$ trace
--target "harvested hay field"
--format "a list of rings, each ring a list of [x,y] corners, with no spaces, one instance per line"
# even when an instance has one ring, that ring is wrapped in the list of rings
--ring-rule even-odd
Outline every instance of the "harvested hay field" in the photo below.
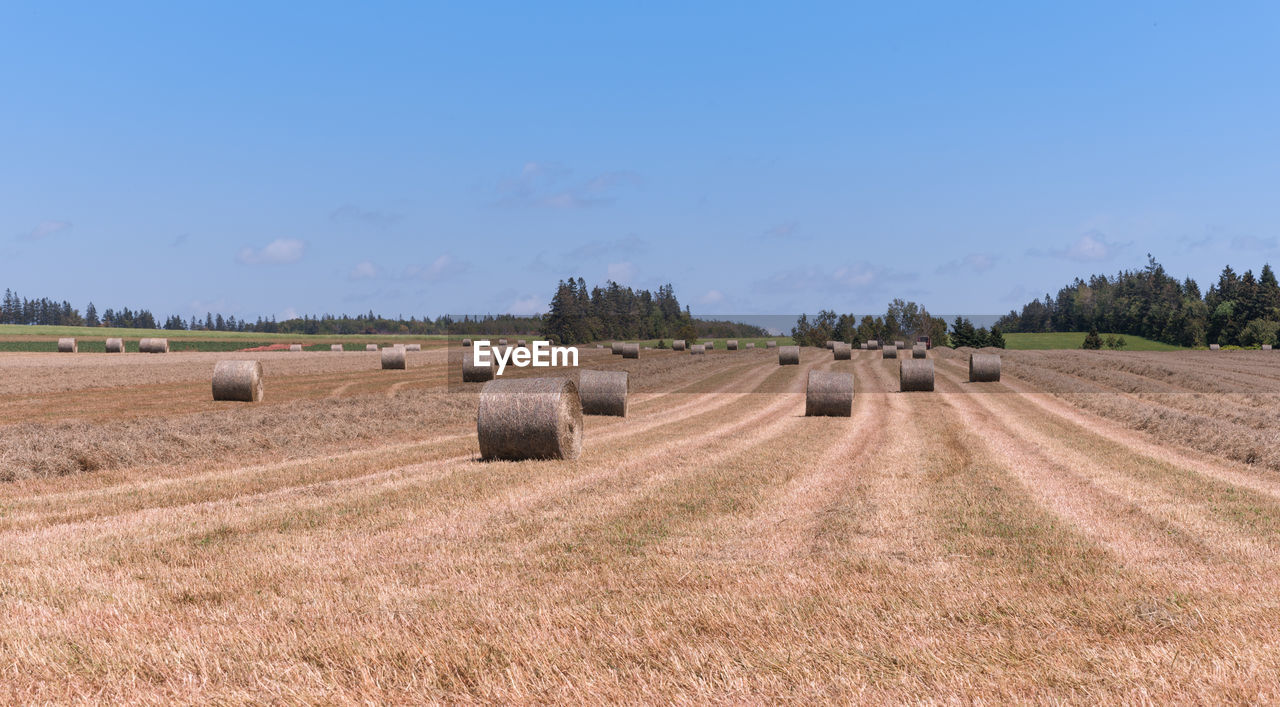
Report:
[[[480,385],[453,382],[462,350],[409,351],[405,375],[384,376],[376,355],[272,352],[236,355],[261,362],[270,393],[257,405],[212,401],[208,381],[220,354],[114,355],[0,354],[0,604],[0,693],[10,702],[755,702],[1052,701],[1085,702],[1265,702],[1280,699],[1280,476],[1280,372],[1264,353],[1003,351],[1000,382],[969,384],[967,352],[934,348],[935,392],[899,394],[898,361],[863,355],[839,362],[822,349],[806,349],[795,366],[779,366],[772,355],[709,355],[656,350],[634,360],[583,347],[582,368],[629,372],[628,417],[584,417],[581,456],[573,461],[481,462],[475,434]],[[805,417],[805,385],[810,371],[851,373],[855,382],[851,417]]]

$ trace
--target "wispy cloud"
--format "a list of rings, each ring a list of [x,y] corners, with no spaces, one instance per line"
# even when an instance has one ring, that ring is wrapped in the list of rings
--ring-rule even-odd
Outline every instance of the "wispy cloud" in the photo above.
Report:
[[[330,220],[337,223],[350,224],[361,224],[381,228],[386,228],[394,226],[405,218],[402,214],[385,211],[364,209],[352,204],[346,204],[334,210],[330,215]]]
[[[506,208],[542,208],[568,210],[597,207],[614,203],[623,189],[639,186],[641,178],[633,172],[623,170],[611,171],[584,179],[576,179],[570,169],[561,164],[553,162],[528,162],[523,166],[519,175],[499,180],[496,191],[495,206]]]
[[[1094,230],[1082,234],[1079,238],[1063,247],[1045,250],[1039,249],[1028,250],[1027,254],[1033,256],[1058,258],[1079,262],[1103,262],[1111,259],[1130,245],[1130,242],[1116,243],[1109,241],[1102,232]]]
[[[289,264],[298,262],[303,258],[306,246],[305,242],[299,239],[278,239],[261,248],[245,247],[238,252],[235,258],[236,262],[247,265],[268,265]]]
[[[375,279],[379,274],[379,270],[375,264],[370,261],[363,261],[355,265],[348,274],[348,281]]]
[[[937,274],[948,274],[969,272],[982,273],[991,269],[998,260],[999,256],[983,253],[974,253],[952,261],[945,263],[937,268]]]
[[[469,266],[465,263],[457,260],[447,253],[439,256],[429,264],[423,265],[417,264],[406,267],[403,274],[405,279],[416,279],[431,282],[437,282],[466,271]]]
[[[696,300],[701,305],[713,305],[721,303],[725,300],[725,295],[720,291],[712,288]]]
[[[36,241],[45,239],[57,233],[71,229],[74,225],[70,222],[57,220],[43,220],[29,231],[18,236],[20,240]]]

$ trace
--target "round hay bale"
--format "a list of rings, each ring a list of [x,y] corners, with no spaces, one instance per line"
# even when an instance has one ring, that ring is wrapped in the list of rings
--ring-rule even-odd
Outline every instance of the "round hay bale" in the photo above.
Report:
[[[623,345],[622,353],[623,359],[638,359],[640,348],[638,343],[627,343]]]
[[[805,416],[826,416],[847,417],[851,416],[854,387],[853,375],[849,373],[828,371],[810,371],[807,379]]]
[[[897,347],[894,345],[885,345],[882,350],[882,359],[894,359],[898,358],[897,351]]]
[[[682,351],[686,349],[686,340],[680,339],[682,340],[672,340],[672,351]]]
[[[912,348],[912,358],[919,359],[927,358],[927,350],[924,344],[915,344]]]
[[[726,349],[732,351],[738,350],[738,340],[731,339],[726,341]]]
[[[860,350],[868,350],[868,344],[864,342],[860,344]]]
[[[616,341],[611,343],[611,354],[616,355],[621,355],[623,346],[624,346],[623,342],[618,342]]]
[[[1209,350],[1213,351],[1217,351],[1221,349],[1219,344],[1212,344],[1209,346]]]
[[[576,459],[580,456],[582,444],[582,406],[576,384],[568,378],[527,378],[489,381],[481,390],[477,418],[477,431],[481,457],[485,460]]]
[[[905,349],[905,343],[900,340],[896,340],[894,343],[895,348],[901,350]]]
[[[880,342],[877,340],[868,340],[867,345],[869,350],[880,350]]]
[[[800,361],[800,346],[783,346],[778,348],[779,365],[798,365]]]
[[[843,342],[835,342],[833,349],[833,356],[834,360],[851,360],[852,354],[852,348],[850,344]]]
[[[378,344],[367,344],[365,350],[370,352],[379,350]]]
[[[384,370],[404,370],[406,367],[406,352],[404,348],[397,346],[382,349],[381,354],[381,368]]]
[[[969,382],[999,382],[1001,374],[1001,357],[997,354],[975,353],[970,353],[969,362]]]
[[[462,346],[465,347],[471,347],[472,345],[472,340],[469,338],[466,338],[462,339]]]
[[[900,362],[900,392],[930,392],[934,390],[934,364],[932,360],[926,359],[906,359]]]
[[[508,345],[508,341],[504,338],[500,338],[498,341],[498,345],[501,346],[506,346]]]
[[[408,344],[404,347],[406,351],[410,351],[421,352],[421,344],[416,343],[412,344]]]
[[[261,362],[254,360],[224,360],[216,363],[212,380],[212,393],[214,401],[260,402],[264,395]]]
[[[582,369],[578,385],[583,415],[596,415],[625,417],[627,413],[629,386],[629,374],[624,371],[603,371]]]
[[[149,343],[148,353],[160,353],[162,354],[170,352],[169,344],[167,338],[152,338],[147,340]]]
[[[832,340],[827,340],[824,345],[825,348],[829,350],[834,350],[834,346],[836,342]]]
[[[527,344],[526,340],[522,339],[518,339],[516,345],[518,347],[522,348],[527,346]]]
[[[605,347],[601,344],[596,344],[595,347],[597,349],[602,349]]]
[[[1261,346],[1261,350],[1265,351],[1269,351],[1273,350],[1273,346],[1269,344],[1264,344]]]
[[[745,344],[745,348],[748,349],[754,349],[757,345],[753,342],[749,342]]]
[[[768,341],[766,344],[766,348],[772,349],[773,348],[777,348],[777,341]]]
[[[343,352],[344,348],[343,344],[331,344],[330,349],[333,352]]]
[[[648,346],[646,346],[642,349],[647,351],[649,350],[653,350],[652,347]]]
[[[303,352],[303,346],[299,344],[292,344],[288,347],[290,352]]]
[[[105,351],[108,353],[121,353],[125,352],[125,345],[122,338],[107,338],[105,344]]]
[[[462,376],[463,382],[483,382],[492,381],[495,377],[495,366],[492,355],[490,358],[490,364],[485,366],[475,364],[472,353],[466,352],[464,355],[462,369]]]
[[[690,351],[691,355],[705,355],[705,345],[701,344],[695,344],[690,347]]]
[[[57,351],[61,353],[78,353],[78,344],[75,338],[58,338]]]

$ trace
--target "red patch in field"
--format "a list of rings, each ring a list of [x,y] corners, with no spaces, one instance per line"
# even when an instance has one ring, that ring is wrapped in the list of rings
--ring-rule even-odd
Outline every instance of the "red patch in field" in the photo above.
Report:
[[[238,351],[245,352],[281,351],[288,351],[290,344],[284,343],[278,343],[265,346],[241,349]]]

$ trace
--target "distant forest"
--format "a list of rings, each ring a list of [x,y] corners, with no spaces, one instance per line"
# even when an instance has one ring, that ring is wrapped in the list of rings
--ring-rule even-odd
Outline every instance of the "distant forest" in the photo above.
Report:
[[[1167,343],[1185,346],[1203,346],[1212,343],[1250,347],[1265,344],[1276,345],[1280,326],[1280,285],[1269,264],[1263,266],[1257,277],[1250,270],[1239,276],[1230,266],[1225,267],[1217,282],[1202,297],[1200,287],[1190,278],[1180,281],[1168,275],[1163,267],[1149,254],[1147,267],[1133,271],[1123,271],[1114,276],[1094,275],[1087,281],[1079,279],[1059,290],[1056,297],[1046,294],[1044,298],[1027,303],[1020,312],[1013,310],[999,320],[998,325],[1004,332],[1035,332],[1098,331],[1139,336]]]
[[[821,310],[812,320],[806,315],[801,315],[792,331],[792,337],[798,345],[823,347],[826,341],[842,341],[855,346],[873,340],[914,342],[918,336],[929,336],[934,345],[948,345],[948,327],[945,319],[931,315],[924,307],[916,303],[895,299],[889,305],[884,316],[865,315],[860,318],[852,314],[838,314],[830,310]],[[979,345],[988,345],[984,338]],[[967,339],[965,345],[975,345]]]
[[[671,284],[660,286],[656,293],[645,290],[634,290],[611,281],[600,287],[588,288],[584,279],[571,279],[559,282],[548,313],[543,320],[541,332],[549,339],[565,345],[599,340],[684,339],[692,343],[700,338],[747,337],[763,337],[769,334],[760,327],[732,322],[695,319],[686,307],[682,309]]]

